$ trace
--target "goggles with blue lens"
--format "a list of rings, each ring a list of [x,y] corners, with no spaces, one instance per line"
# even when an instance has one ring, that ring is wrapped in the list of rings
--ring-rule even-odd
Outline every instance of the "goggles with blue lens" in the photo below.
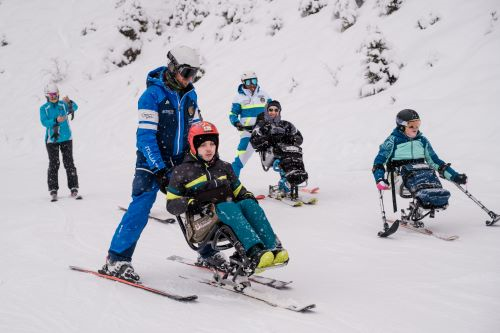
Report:
[[[258,81],[257,78],[249,78],[251,79],[247,79],[243,80],[243,82],[245,86],[249,86],[251,85],[256,86]]]

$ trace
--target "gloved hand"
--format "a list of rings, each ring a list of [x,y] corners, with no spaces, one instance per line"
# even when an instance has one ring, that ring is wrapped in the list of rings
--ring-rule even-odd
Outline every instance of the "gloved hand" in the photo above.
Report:
[[[165,194],[167,193],[167,189],[169,181],[169,180],[166,175],[166,168],[163,168],[155,173],[155,175],[157,182],[159,186],[160,191]]]
[[[258,204],[258,200],[255,197],[252,192],[248,192],[246,193],[242,196],[242,200],[248,199],[252,200]]]
[[[376,186],[378,190],[383,191],[381,190],[386,190],[390,189],[390,187],[387,181],[383,179],[379,179],[376,185]]]
[[[188,210],[191,214],[195,215],[198,214],[198,215],[202,212],[203,208],[203,204],[202,206],[199,201],[195,199],[193,199],[188,202]]]
[[[235,125],[236,128],[240,131],[244,131],[244,126],[239,122],[238,121]]]
[[[265,141],[259,144],[254,147],[256,151],[263,151],[267,150],[270,146],[269,142],[267,141]]]
[[[73,105],[73,101],[68,98],[70,97],[66,96],[64,98],[63,96],[63,101],[66,102],[69,108],[68,112],[68,116],[71,116],[71,120],[74,120],[74,114]]]
[[[467,183],[467,178],[466,174],[456,174],[451,180],[454,182],[458,184],[462,184],[462,185]]]

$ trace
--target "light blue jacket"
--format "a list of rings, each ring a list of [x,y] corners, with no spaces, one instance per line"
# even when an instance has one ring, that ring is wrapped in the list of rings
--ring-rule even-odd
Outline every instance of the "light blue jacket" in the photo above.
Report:
[[[43,126],[46,127],[45,142],[48,143],[60,143],[65,141],[72,140],[72,135],[70,125],[67,117],[63,122],[57,123],[57,116],[67,116],[70,112],[70,106],[63,101],[60,100],[55,103],[47,102],[40,107],[40,120]],[[54,126],[57,124],[59,125],[59,137],[55,141],[54,134]],[[75,102],[71,101],[72,107],[72,111],[75,111],[79,108]]]
[[[397,128],[395,128],[391,134],[380,147],[379,151],[374,161],[373,175],[376,181],[384,178],[385,172],[383,168],[387,163],[400,161],[401,162],[414,163],[418,160],[423,160],[437,171],[446,164],[440,159],[434,151],[428,139],[419,131],[416,137],[412,139],[406,136],[402,131]],[[458,173],[449,166],[444,170],[444,177],[450,181]]]

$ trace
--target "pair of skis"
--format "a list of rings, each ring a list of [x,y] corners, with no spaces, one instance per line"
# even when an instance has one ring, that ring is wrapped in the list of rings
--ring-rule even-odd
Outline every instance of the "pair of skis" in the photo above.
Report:
[[[237,290],[228,284],[222,284],[214,280],[204,279],[196,279],[197,282],[214,287],[227,290],[264,303],[271,306],[285,309],[296,312],[305,312],[314,308],[316,305],[312,303],[301,305],[297,304],[280,302],[271,298],[267,295],[247,288],[242,290]],[[198,295],[181,295],[167,291],[154,288],[140,283],[132,282],[112,276],[100,273],[96,271],[74,266],[69,266],[71,270],[87,273],[99,277],[118,282],[181,302],[191,302],[197,300]],[[288,288],[292,281],[283,281],[262,276],[255,275],[250,277],[250,281],[269,287],[280,290]],[[166,259],[181,263],[186,265],[204,270],[212,271],[205,267],[197,266],[194,261],[178,256],[171,256]],[[190,279],[192,278],[180,276],[183,278]]]

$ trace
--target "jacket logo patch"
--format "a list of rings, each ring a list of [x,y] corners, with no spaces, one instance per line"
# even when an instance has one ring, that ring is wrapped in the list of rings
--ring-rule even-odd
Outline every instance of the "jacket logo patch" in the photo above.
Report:
[[[141,116],[142,118],[147,120],[148,119],[152,119],[155,117],[151,114],[143,113]]]

